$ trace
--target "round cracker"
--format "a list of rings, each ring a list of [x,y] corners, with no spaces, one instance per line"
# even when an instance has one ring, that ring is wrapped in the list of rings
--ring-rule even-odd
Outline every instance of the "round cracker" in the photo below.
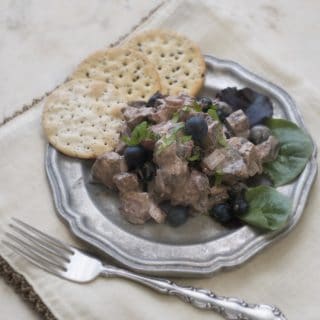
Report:
[[[81,63],[71,76],[71,79],[84,78],[88,78],[100,80],[114,85],[121,95],[126,101],[142,100],[146,100],[156,92],[161,90],[159,76],[155,68],[146,58],[142,53],[126,48],[112,48],[107,50],[97,52],[90,56]]]
[[[205,62],[200,50],[192,41],[185,37],[171,31],[161,30],[151,30],[138,35],[128,41],[127,46],[133,49],[143,52],[147,57],[156,67],[160,77],[162,91],[164,94],[177,95],[181,93],[185,93],[192,96],[196,95],[200,90],[204,82],[205,70]]]
[[[126,105],[120,99],[118,91],[111,85],[100,81],[89,79],[80,79],[70,81],[64,84],[57,89],[46,99],[42,119],[45,133],[50,143],[61,152],[69,156],[88,159],[89,158],[95,158],[104,152],[114,150],[119,142],[121,132],[124,126],[121,109]]]

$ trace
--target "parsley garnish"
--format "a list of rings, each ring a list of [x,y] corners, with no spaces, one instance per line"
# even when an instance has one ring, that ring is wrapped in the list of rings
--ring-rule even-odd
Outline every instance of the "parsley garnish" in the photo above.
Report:
[[[160,153],[166,148],[178,140],[181,142],[186,142],[191,140],[192,139],[191,136],[184,135],[180,136],[178,136],[178,132],[184,128],[184,123],[180,122],[182,123],[177,123],[175,127],[171,128],[169,133],[161,138],[159,141],[161,143],[157,151],[159,153]]]
[[[201,112],[202,110],[201,106],[195,102],[194,101],[192,108],[193,106],[193,109],[197,112]]]
[[[213,120],[220,121],[219,117],[217,113],[216,109],[215,109],[211,107],[207,112],[211,117]]]
[[[201,149],[197,146],[196,145],[193,149],[192,154],[188,159],[188,161],[190,161],[191,162],[200,160],[201,156]]]
[[[212,104],[208,110],[207,112],[211,117],[212,119],[220,122],[220,121],[219,117],[217,113],[217,105]]]
[[[191,111],[191,107],[189,106],[184,106],[182,109],[182,111],[186,112],[190,112]]]
[[[172,122],[177,123],[179,119],[179,113],[177,112],[176,111],[173,115],[172,119],[171,120]]]
[[[191,105],[186,105],[181,109],[186,112],[191,112],[193,110],[197,112],[201,112],[202,110],[201,106],[196,102],[192,102],[194,103]]]
[[[188,135],[183,135],[183,136],[179,138],[179,141],[183,143],[185,143],[192,140],[192,136]]]
[[[214,175],[215,180],[214,184],[215,182],[215,186],[220,186],[223,178],[223,176],[222,172],[218,171],[216,171]]]
[[[156,138],[155,134],[151,131],[147,122],[143,120],[143,122],[136,126],[133,130],[130,137],[126,136],[125,136],[121,139],[129,146],[134,146],[140,144],[142,141],[147,140],[156,140]]]
[[[195,154],[193,155],[188,158],[188,161],[192,161],[190,162],[196,161],[200,159],[200,154]]]
[[[221,131],[220,129],[217,139],[217,140],[220,145],[224,147],[227,147],[228,143],[227,142],[227,138],[226,140],[225,136],[223,132],[223,130],[221,127]]]

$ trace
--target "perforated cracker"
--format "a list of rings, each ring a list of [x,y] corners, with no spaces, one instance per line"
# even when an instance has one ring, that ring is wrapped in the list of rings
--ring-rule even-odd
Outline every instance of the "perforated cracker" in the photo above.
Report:
[[[64,84],[52,93],[46,100],[43,115],[43,125],[45,133],[50,143],[61,152],[72,157],[85,158],[94,158],[103,153],[115,149],[119,141],[120,133],[124,126],[121,109],[126,105],[120,100],[119,93],[112,85],[100,81],[89,79],[79,79],[70,81]]]
[[[199,92],[204,82],[205,70],[205,62],[200,50],[192,41],[185,37],[171,31],[161,30],[153,30],[142,33],[127,41],[126,46],[144,53],[147,57],[156,67],[160,77],[162,92],[166,94],[175,95],[182,93],[182,92],[193,96]]]
[[[100,80],[114,85],[121,95],[126,101],[142,100],[146,100],[156,92],[161,90],[159,77],[155,68],[146,58],[142,53],[126,48],[112,48],[105,51],[99,51],[90,56],[81,63],[72,75],[70,79],[84,78],[88,78]]]

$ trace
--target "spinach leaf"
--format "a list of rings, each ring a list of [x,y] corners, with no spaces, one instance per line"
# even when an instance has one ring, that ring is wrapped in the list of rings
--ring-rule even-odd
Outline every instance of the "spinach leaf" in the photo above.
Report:
[[[275,189],[271,187],[267,186],[260,186],[248,189],[245,196],[249,204],[249,209],[247,213],[238,216],[240,220],[245,222],[250,225],[266,230],[271,230],[273,231],[279,229],[284,226],[291,212],[291,203],[290,199],[279,192]]]
[[[278,156],[275,160],[264,165],[264,171],[272,180],[275,186],[280,186],[288,183],[292,181],[302,172],[308,161],[313,151],[313,145],[311,140],[308,135],[295,124],[289,121],[282,119],[268,119],[265,124],[269,127],[272,133],[280,142],[280,148]]]
[[[121,139],[129,146],[133,146],[137,145],[143,141],[146,140],[155,140],[156,138],[152,131],[151,131],[147,122],[143,120],[143,122],[136,126],[133,130],[130,137],[126,136],[125,136]]]

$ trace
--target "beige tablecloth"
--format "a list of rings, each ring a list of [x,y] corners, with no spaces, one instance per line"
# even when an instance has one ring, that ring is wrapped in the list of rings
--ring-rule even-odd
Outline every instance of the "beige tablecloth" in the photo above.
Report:
[[[162,6],[141,25],[138,30],[159,27],[170,28],[188,35],[198,43],[203,52],[227,59],[235,60],[255,72],[285,88],[295,99],[313,137],[317,139],[320,134],[320,96],[318,89],[320,82],[318,75],[320,46],[318,42],[320,27],[318,16],[320,5],[318,1],[243,1],[230,0],[222,2],[202,1],[169,1]],[[320,290],[320,247],[318,242],[320,222],[319,211],[320,203],[317,193],[320,185],[316,182],[309,199],[308,205],[298,226],[286,237],[240,267],[228,272],[222,272],[209,279],[180,279],[179,283],[212,289],[219,294],[241,297],[252,302],[278,304],[290,320],[318,320],[320,316],[319,304]],[[1,246],[0,253],[17,271],[22,273],[58,319],[96,320],[101,319],[198,319],[221,319],[211,312],[199,311],[172,298],[162,296],[133,283],[118,279],[100,279],[84,286],[61,280],[36,268]],[[0,127],[1,169],[0,194],[0,238],[10,217],[18,217],[51,234],[71,243],[77,243],[56,215],[44,170],[44,155],[46,144],[40,124],[41,102]],[[72,65],[65,68],[66,75]]]

